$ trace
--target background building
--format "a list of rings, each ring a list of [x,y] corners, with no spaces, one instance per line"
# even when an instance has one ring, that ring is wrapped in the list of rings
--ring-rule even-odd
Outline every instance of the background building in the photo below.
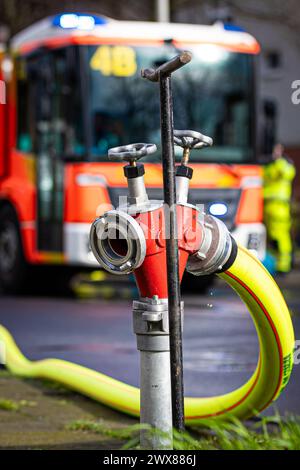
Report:
[[[235,23],[243,27],[257,38],[263,48],[259,64],[259,98],[262,122],[266,103],[268,109],[273,105],[275,116],[275,127],[276,139],[286,145],[288,154],[293,158],[298,170],[298,174],[295,189],[295,194],[298,200],[300,199],[300,127],[299,123],[300,111],[300,106],[292,103],[292,83],[300,78],[300,39],[299,35],[300,21],[300,6],[297,0],[287,0],[283,2],[279,0],[246,0],[213,1],[208,0],[200,2],[174,0],[176,7],[173,12],[173,21],[205,23],[210,21],[218,15],[230,19]]]

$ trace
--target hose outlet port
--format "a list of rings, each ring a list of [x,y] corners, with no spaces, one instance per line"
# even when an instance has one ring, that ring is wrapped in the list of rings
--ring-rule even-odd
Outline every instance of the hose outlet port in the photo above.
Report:
[[[90,236],[90,243],[93,254],[101,266],[109,273],[119,275],[129,274],[142,265],[145,258],[146,252],[146,241],[144,233],[142,229],[135,219],[126,213],[119,211],[110,211],[103,216],[95,220],[91,227]]]
[[[204,235],[201,246],[197,253],[194,254],[189,257],[186,269],[190,273],[196,276],[206,276],[220,273],[228,269],[233,263],[237,255],[237,246],[235,241],[229,232],[225,224],[218,219],[212,216],[205,215],[202,222],[204,227],[203,231]]]

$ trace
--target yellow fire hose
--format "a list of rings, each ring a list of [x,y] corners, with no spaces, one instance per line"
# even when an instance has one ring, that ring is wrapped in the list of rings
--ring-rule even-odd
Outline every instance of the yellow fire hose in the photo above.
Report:
[[[237,257],[233,265],[227,272],[220,275],[238,294],[247,306],[255,323],[260,345],[260,358],[255,372],[249,381],[242,387],[230,393],[221,396],[206,398],[185,398],[185,415],[187,424],[197,424],[211,418],[222,419],[236,418],[245,419],[267,408],[280,394],[287,384],[292,370],[293,362],[294,338],[293,328],[288,308],[280,291],[273,279],[257,259],[246,250],[239,247]],[[32,362],[25,358],[18,348],[11,335],[4,327],[0,326],[0,339],[5,343],[7,367],[13,374],[23,377],[29,377],[44,378],[57,381],[74,390],[115,409],[133,416],[139,416],[139,389],[87,368],[66,361],[55,359],[49,359]]]

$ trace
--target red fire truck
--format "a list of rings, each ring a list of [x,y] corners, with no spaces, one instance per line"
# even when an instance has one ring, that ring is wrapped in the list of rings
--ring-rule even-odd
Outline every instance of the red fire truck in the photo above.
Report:
[[[213,148],[191,155],[195,173],[190,194],[191,202],[204,203],[208,212],[221,218],[240,242],[257,253],[261,259],[265,251],[265,229],[262,222],[263,210],[261,169],[258,164],[255,89],[255,60],[261,49],[255,39],[235,26],[218,23],[212,26],[115,21],[104,17],[81,13],[64,13],[43,20],[22,31],[11,40],[9,51],[0,48],[0,79],[6,83],[6,104],[0,104],[0,283],[6,291],[20,291],[28,283],[33,284],[50,278],[53,284],[63,274],[67,276],[79,269],[94,269],[98,266],[89,248],[88,237],[90,225],[96,215],[118,204],[119,197],[127,193],[121,164],[108,162],[107,151],[110,147],[140,141],[159,143],[159,106],[155,87],[140,78],[140,69],[158,65],[185,48],[193,53],[193,62],[174,78],[175,127],[179,129],[191,128],[213,137],[215,144]],[[159,152],[147,164],[146,181],[150,197],[161,199],[162,178]]]

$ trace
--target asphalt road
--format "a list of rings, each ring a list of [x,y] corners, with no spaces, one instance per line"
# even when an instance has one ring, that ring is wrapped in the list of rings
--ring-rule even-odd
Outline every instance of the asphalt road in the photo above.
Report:
[[[46,298],[26,298],[0,297],[0,322],[10,330],[24,354],[32,360],[51,357],[60,358],[78,363],[95,369],[131,384],[138,385],[138,354],[136,350],[135,337],[132,332],[131,301],[117,299],[119,292],[115,292],[114,299],[107,301],[99,299],[81,300]],[[185,394],[191,396],[210,396],[228,392],[241,385],[247,380],[255,368],[258,356],[258,345],[255,331],[249,314],[237,296],[228,288],[218,284],[208,295],[199,297],[185,297],[184,344],[184,362]],[[282,414],[289,413],[300,414],[300,364],[294,370],[290,384],[277,402],[276,407]],[[298,290],[300,273],[289,277],[283,284],[283,292],[293,313],[296,337],[300,339],[300,301]],[[274,409],[269,409],[268,413],[274,413]]]

